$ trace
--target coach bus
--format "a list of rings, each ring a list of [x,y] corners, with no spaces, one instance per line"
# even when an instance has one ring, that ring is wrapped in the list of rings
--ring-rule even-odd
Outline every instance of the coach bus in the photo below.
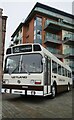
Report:
[[[10,47],[7,49],[6,54],[5,62],[4,67],[4,72],[2,84],[2,93],[20,94],[21,95],[33,95],[44,96],[51,95],[52,99],[53,98],[55,97],[57,93],[64,91],[68,91],[71,89],[72,83],[72,72],[69,66],[68,66],[62,62],[45,48],[39,44],[37,43],[31,44],[33,43],[29,43],[27,44],[23,44]]]

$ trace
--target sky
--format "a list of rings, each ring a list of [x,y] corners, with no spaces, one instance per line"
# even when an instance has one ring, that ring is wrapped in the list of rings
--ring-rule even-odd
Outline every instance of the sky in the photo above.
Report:
[[[20,23],[20,22],[24,21],[32,9],[36,3],[36,2],[40,2],[41,3],[49,6],[63,11],[68,13],[72,14],[72,6],[73,0],[0,0],[0,8],[4,9],[3,10],[3,15],[4,15],[8,16],[7,20],[6,29],[5,46],[5,50],[6,50],[8,46],[9,46],[11,42],[9,41],[11,41],[11,37],[14,32]]]

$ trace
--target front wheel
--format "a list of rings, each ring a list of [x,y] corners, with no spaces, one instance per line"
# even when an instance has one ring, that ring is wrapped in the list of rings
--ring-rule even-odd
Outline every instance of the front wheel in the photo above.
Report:
[[[51,89],[51,94],[52,92],[51,98],[55,98],[56,94],[56,86],[54,84]]]

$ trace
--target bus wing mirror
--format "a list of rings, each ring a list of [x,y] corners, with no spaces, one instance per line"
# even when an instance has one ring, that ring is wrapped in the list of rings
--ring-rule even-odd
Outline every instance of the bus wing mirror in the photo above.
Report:
[[[45,58],[42,58],[42,63],[45,63]]]

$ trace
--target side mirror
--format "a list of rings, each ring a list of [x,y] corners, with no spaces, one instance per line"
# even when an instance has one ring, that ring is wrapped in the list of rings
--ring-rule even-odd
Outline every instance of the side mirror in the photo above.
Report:
[[[45,58],[42,58],[42,63],[45,63]]]

